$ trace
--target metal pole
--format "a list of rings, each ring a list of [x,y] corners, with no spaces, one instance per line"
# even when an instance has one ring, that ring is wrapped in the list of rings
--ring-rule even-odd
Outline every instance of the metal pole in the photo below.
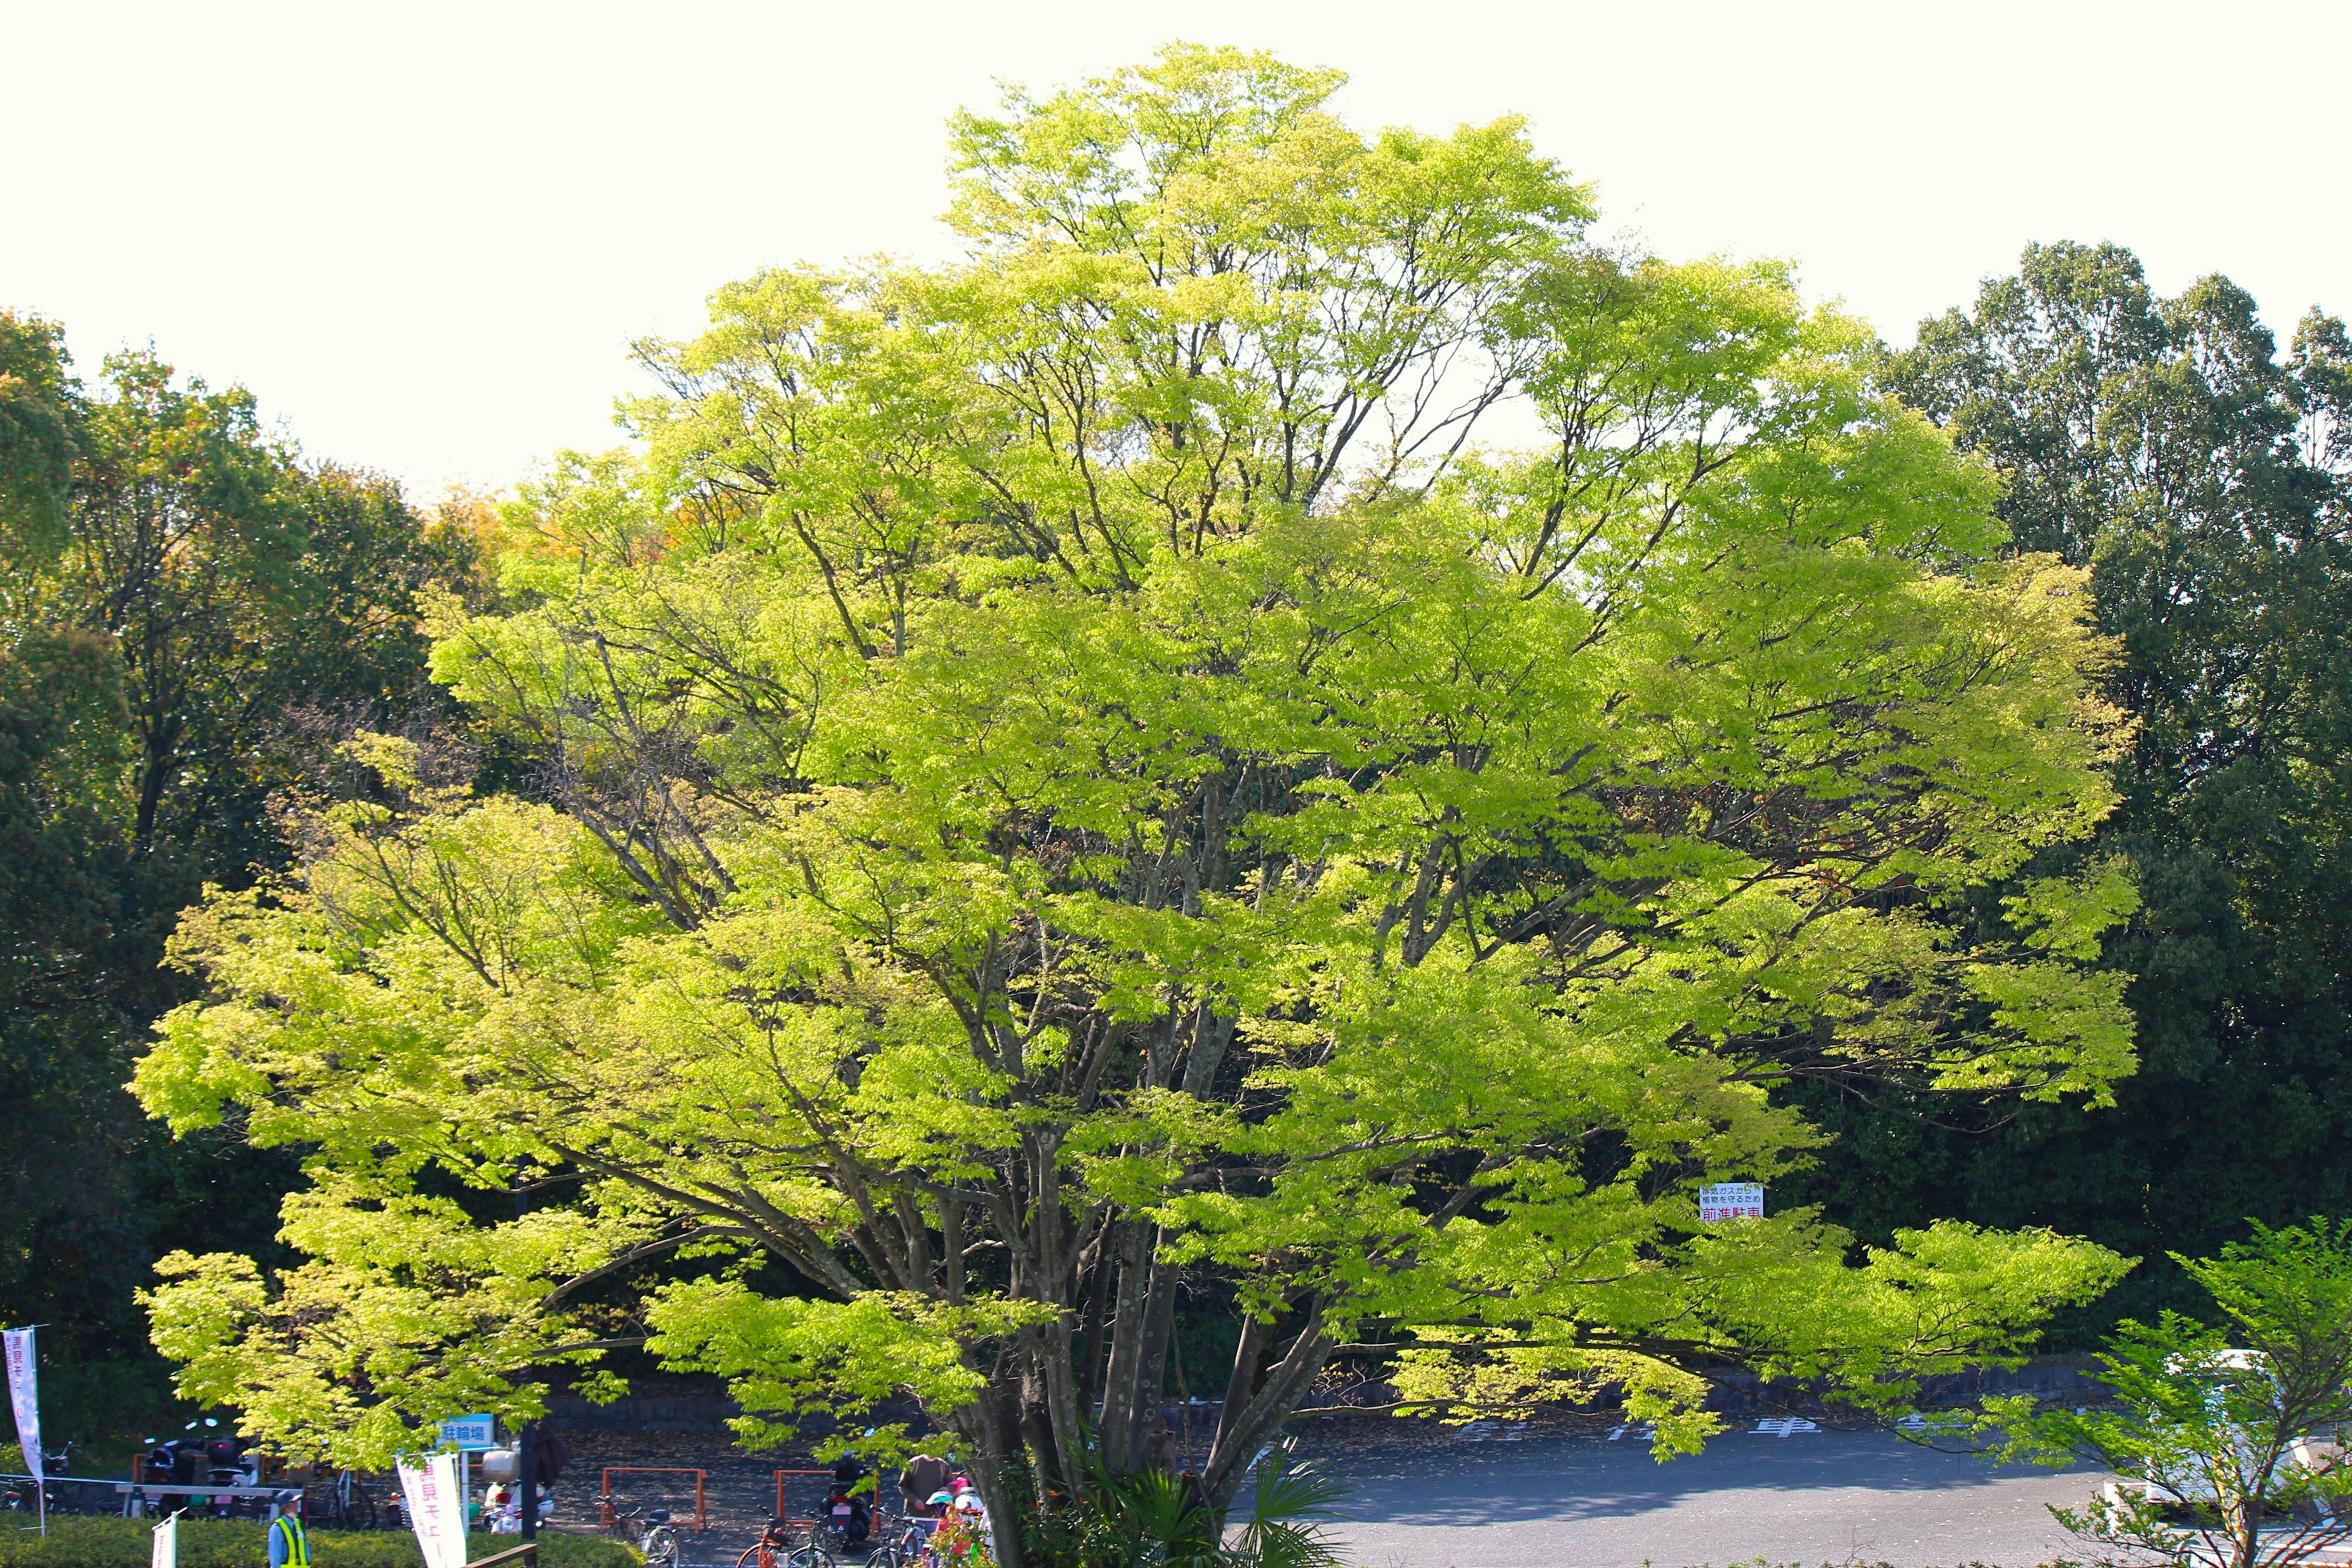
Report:
[[[516,1492],[519,1501],[519,1528],[520,1539],[527,1543],[535,1542],[538,1523],[538,1493],[534,1464],[534,1422],[526,1422],[519,1428],[514,1451],[516,1462]],[[520,1224],[527,1214],[527,1195],[519,1169],[512,1180],[516,1220]],[[530,1561],[537,1562],[535,1553]]]
[[[534,1464],[535,1453],[534,1432],[536,1422],[526,1422],[519,1429],[515,1449],[517,1474],[517,1495],[520,1500],[520,1538],[527,1542],[536,1541],[538,1504]]]

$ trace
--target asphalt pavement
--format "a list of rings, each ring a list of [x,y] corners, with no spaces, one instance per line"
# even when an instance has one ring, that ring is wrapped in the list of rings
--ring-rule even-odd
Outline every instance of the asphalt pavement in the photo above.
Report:
[[[1970,1563],[2025,1568],[2085,1553],[2051,1518],[2044,1505],[2084,1502],[2100,1478],[2096,1471],[1994,1468],[1973,1457],[1934,1452],[1885,1434],[1818,1432],[1780,1436],[1739,1431],[1712,1439],[1703,1455],[1656,1464],[1643,1441],[1562,1436],[1460,1443],[1404,1457],[1370,1452],[1339,1459],[1331,1468],[1353,1488],[1336,1532],[1359,1568],[1632,1568],[1743,1563],[1892,1563],[1897,1568],[1953,1568]]]

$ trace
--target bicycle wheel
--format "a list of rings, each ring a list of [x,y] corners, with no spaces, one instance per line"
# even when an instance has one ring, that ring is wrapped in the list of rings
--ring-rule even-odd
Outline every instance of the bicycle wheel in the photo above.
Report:
[[[656,1526],[646,1534],[643,1550],[647,1567],[675,1568],[679,1559],[679,1542],[675,1531],[667,1526]]]
[[[783,1568],[837,1568],[835,1558],[821,1547],[811,1545],[794,1549],[778,1560]]]

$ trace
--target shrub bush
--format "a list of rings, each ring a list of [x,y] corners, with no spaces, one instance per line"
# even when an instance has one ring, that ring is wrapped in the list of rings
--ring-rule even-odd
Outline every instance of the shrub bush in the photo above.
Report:
[[[149,1568],[152,1520],[61,1516],[51,1519],[47,1540],[31,1532],[0,1532],[0,1568]],[[183,1520],[178,1535],[179,1568],[261,1568],[267,1560],[265,1534],[257,1521]],[[312,1531],[310,1534],[313,1568],[423,1568],[423,1557],[414,1534],[404,1531]],[[641,1556],[616,1541],[542,1531],[541,1568],[637,1568]],[[469,1560],[478,1561],[520,1544],[517,1536],[477,1533],[469,1537]]]

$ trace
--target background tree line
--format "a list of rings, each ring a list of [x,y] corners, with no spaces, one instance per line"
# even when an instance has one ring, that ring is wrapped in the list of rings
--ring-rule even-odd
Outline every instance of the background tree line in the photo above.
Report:
[[[2213,1256],[2253,1218],[2275,1225],[2352,1206],[2352,540],[2347,531],[2352,352],[2340,319],[2307,312],[2283,357],[2247,291],[2217,275],[2168,300],[2149,289],[2137,258],[2116,245],[2030,247],[2016,276],[1987,282],[1975,305],[1923,322],[1915,347],[1890,359],[1889,380],[1899,394],[1999,468],[2014,549],[2051,551],[2090,567],[2099,626],[2121,644],[2106,689],[2139,728],[2116,773],[2123,802],[2095,840],[2066,857],[2122,853],[2133,864],[2144,907],[2106,945],[2106,963],[2129,973],[2142,1062],[2110,1110],[2085,1115],[2042,1105],[2006,1106],[1998,1121],[1954,1121],[1914,1100],[1816,1095],[1840,1139],[1789,1194],[1822,1202],[1866,1237],[1945,1213],[1995,1225],[2049,1224],[2147,1260],[2070,1331],[2083,1343],[2120,1317],[2198,1309],[2199,1294],[2165,1255]]]
[[[2192,1301],[2163,1254],[2211,1254],[2255,1217],[2279,1224],[2352,1199],[2352,1079],[2346,1059],[2352,895],[2352,543],[2346,538],[2352,358],[2341,321],[2308,315],[2283,356],[2245,292],[2219,277],[2162,300],[2126,250],[2064,245],[2030,249],[2018,276],[1988,283],[1974,307],[1924,322],[1916,348],[1887,358],[1887,384],[2000,470],[2013,545],[2089,565],[2100,626],[2120,641],[2107,691],[2139,725],[2117,773],[2124,803],[2095,841],[2060,852],[2073,865],[2120,851],[2133,865],[2144,903],[2105,960],[2130,975],[2143,1063],[2109,1110],[2013,1103],[1973,1121],[1894,1090],[1808,1083],[1790,1089],[1841,1136],[1775,1199],[1816,1201],[1869,1241],[1946,1215],[1998,1226],[2046,1225],[2151,1260],[2070,1326],[2084,1342],[2116,1317]],[[151,1023],[193,986],[163,961],[164,938],[205,883],[243,886],[295,853],[271,806],[330,739],[436,712],[415,595],[427,582],[470,583],[475,544],[464,529],[430,521],[383,478],[307,459],[260,428],[248,394],[180,382],[150,353],[111,357],[90,385],[76,380],[56,326],[0,315],[0,1319],[48,1323],[49,1397],[61,1431],[125,1420],[163,1386],[131,1294],[166,1249],[268,1251],[296,1160],[223,1133],[173,1143],[121,1090]],[[1171,1384],[1220,1387],[1233,1341],[1221,1310],[1181,1331]]]
[[[181,379],[150,351],[113,355],[89,383],[76,377],[57,324],[0,311],[0,1319],[43,1324],[44,1392],[54,1432],[82,1437],[138,1420],[168,1389],[132,1295],[163,1250],[227,1238],[268,1251],[297,1161],[225,1134],[173,1142],[122,1090],[152,1022],[194,988],[163,957],[175,920],[208,883],[242,888],[292,852],[271,805],[324,736],[362,718],[397,727],[432,708],[413,595],[429,580],[465,584],[474,554],[466,531],[428,522],[385,477],[308,459],[263,428],[249,393]]]

